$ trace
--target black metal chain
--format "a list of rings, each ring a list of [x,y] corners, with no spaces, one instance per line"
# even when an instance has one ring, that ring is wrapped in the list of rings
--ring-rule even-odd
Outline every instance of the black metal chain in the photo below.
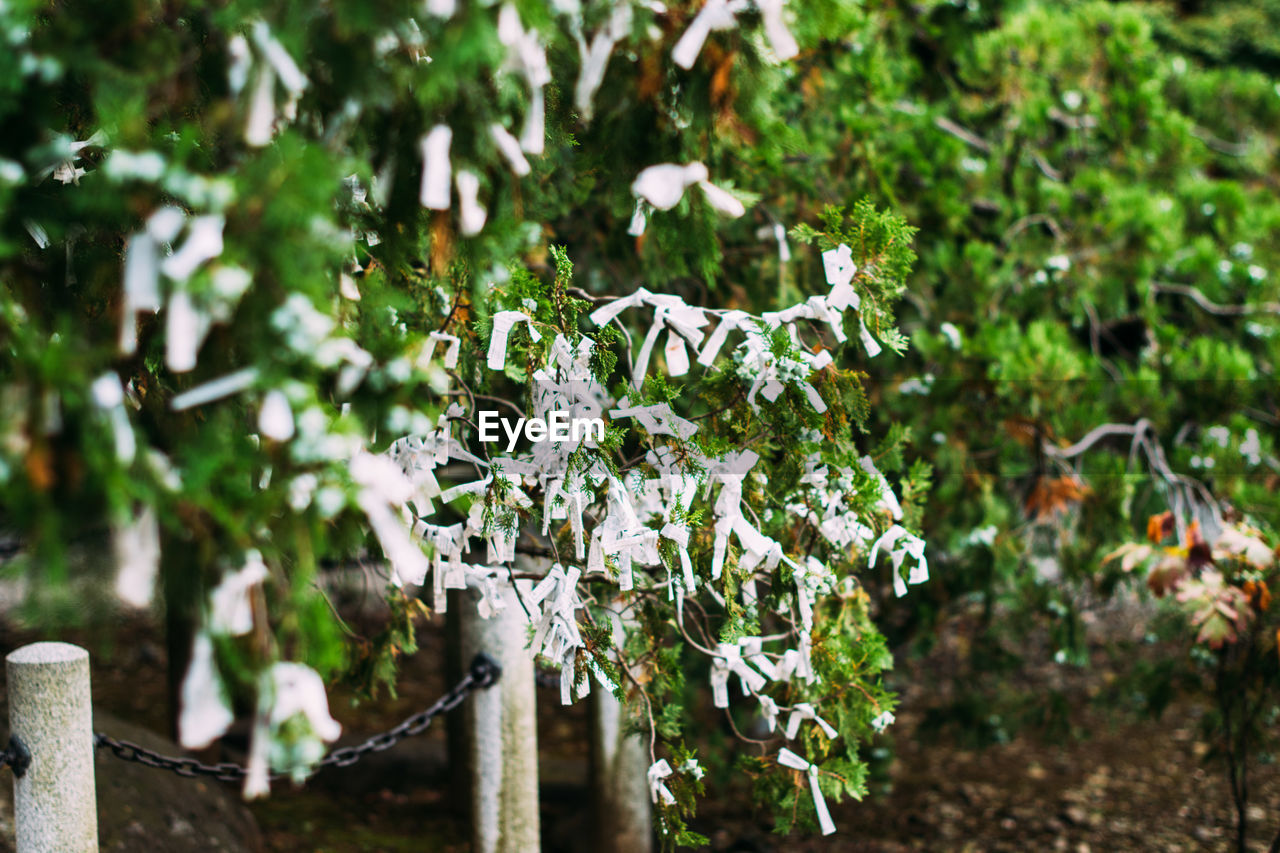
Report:
[[[387,750],[406,738],[420,734],[428,728],[434,718],[459,706],[471,692],[491,686],[501,677],[501,667],[493,658],[481,652],[472,661],[467,674],[462,680],[428,708],[409,717],[388,731],[374,736],[356,746],[339,748],[329,753],[319,762],[318,767],[348,767],[369,753]],[[117,739],[100,732],[94,735],[94,748],[106,748],[117,758],[149,767],[166,770],[185,777],[202,776],[228,782],[240,782],[248,773],[247,767],[233,763],[205,764],[194,759],[168,756],[146,749],[135,743]],[[272,780],[282,778],[287,774],[272,774]]]
[[[9,766],[16,777],[21,778],[31,763],[31,755],[29,750],[21,739],[15,734],[11,734],[8,747],[0,752],[0,766]]]

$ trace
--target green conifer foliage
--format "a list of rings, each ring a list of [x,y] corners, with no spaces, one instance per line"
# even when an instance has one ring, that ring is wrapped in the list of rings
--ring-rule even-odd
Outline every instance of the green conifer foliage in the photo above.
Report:
[[[859,579],[880,551],[890,556],[902,592],[928,577],[922,541],[914,535],[926,470],[892,487],[880,472],[901,467],[900,430],[875,445],[860,367],[873,351],[895,359],[906,347],[893,318],[913,262],[913,230],[892,208],[829,189],[809,164],[846,150],[832,129],[804,127],[822,103],[813,82],[841,59],[826,40],[868,22],[852,3],[380,3],[39,3],[0,2],[0,332],[0,505],[38,603],[47,608],[81,581],[68,547],[110,531],[121,558],[111,581],[124,599],[144,607],[159,584],[180,655],[194,631],[178,729],[191,747],[218,736],[236,708],[257,708],[248,795],[265,793],[267,765],[303,778],[335,733],[319,678],[345,675],[368,690],[394,683],[394,656],[414,649],[415,588],[476,583],[503,583],[518,548],[558,557],[530,604],[544,617],[531,649],[562,669],[565,698],[607,688],[626,698],[650,739],[658,825],[668,843],[699,844],[684,824],[702,787],[688,708],[709,675],[720,706],[742,680],[759,699],[723,711],[742,719],[771,708],[791,744],[748,767],[782,817],[828,830],[824,799],[865,792],[859,744],[893,720],[880,675],[892,662]],[[474,418],[483,399],[538,413],[543,371],[573,371],[618,410],[601,441],[570,453],[558,480],[528,473],[531,455],[479,446]],[[315,583],[323,567],[365,557],[384,567],[393,620],[379,638],[353,643]],[[600,554],[590,528],[655,499],[660,517],[632,566],[620,545]],[[637,626],[615,650],[603,608],[620,589]],[[587,319],[634,293],[609,319]],[[705,343],[718,324],[728,343]]]

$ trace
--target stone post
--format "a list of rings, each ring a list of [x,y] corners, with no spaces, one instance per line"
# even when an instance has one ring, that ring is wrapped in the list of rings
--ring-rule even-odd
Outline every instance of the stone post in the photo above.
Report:
[[[502,676],[492,688],[472,694],[464,707],[470,790],[473,853],[538,853],[540,846],[536,697],[533,661],[527,649],[529,622],[512,586],[502,583],[503,612],[485,620],[476,613],[481,591],[471,588],[460,591],[458,606],[461,654],[464,665],[478,652],[487,652],[502,666]],[[520,594],[527,598],[534,581],[518,580]],[[516,569],[524,572],[539,568],[518,557]]]
[[[650,853],[654,847],[650,799],[646,776],[649,760],[647,747],[643,739],[635,733],[625,734],[623,707],[613,695],[598,685],[594,685],[590,697],[590,784],[593,801],[593,849],[602,853]],[[617,614],[618,602],[611,614],[615,644],[623,641],[623,621]]]
[[[77,646],[58,642],[41,642],[22,647],[6,656],[10,733],[22,740],[31,754],[30,766],[20,778],[15,777],[15,818],[18,853],[98,853],[98,842],[89,662],[88,651]]]
[[[651,853],[653,833],[649,794],[646,777],[648,754],[644,741],[634,733],[624,734],[622,723],[622,706],[612,694],[594,684],[591,696],[591,750],[590,783],[592,787],[595,843],[592,849],[602,853]]]

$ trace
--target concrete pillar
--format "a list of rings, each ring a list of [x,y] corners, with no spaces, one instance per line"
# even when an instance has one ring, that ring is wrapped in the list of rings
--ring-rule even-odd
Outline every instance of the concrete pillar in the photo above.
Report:
[[[15,817],[18,853],[98,853],[98,842],[89,662],[88,652],[78,646],[57,642],[43,642],[23,646],[6,657],[10,729],[29,748],[32,763],[20,779],[15,777]]]
[[[502,666],[502,676],[495,686],[473,694],[464,705],[472,829],[472,853],[538,853],[540,846],[536,697],[533,660],[527,650],[528,620],[511,585],[502,584],[503,612],[485,620],[476,613],[481,591],[471,588],[461,591],[458,609],[461,655],[464,666],[479,652],[487,652]],[[527,599],[534,581],[519,580],[520,591]],[[517,571],[528,571],[532,568],[517,561]]]
[[[593,849],[602,853],[650,853],[654,847],[650,799],[646,774],[650,761],[646,743],[637,733],[625,734],[624,706],[611,694],[596,683],[590,695],[590,784],[593,801]],[[623,641],[622,621],[614,611],[612,615],[615,644]]]
[[[649,853],[652,849],[653,829],[646,775],[649,764],[647,746],[636,733],[624,734],[622,707],[614,695],[594,684],[591,696],[591,784],[593,803],[595,844],[592,849],[601,853]]]

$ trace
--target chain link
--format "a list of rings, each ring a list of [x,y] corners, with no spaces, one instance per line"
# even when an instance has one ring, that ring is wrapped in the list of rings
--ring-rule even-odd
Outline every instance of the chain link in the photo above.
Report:
[[[420,734],[428,728],[435,717],[455,709],[475,690],[488,688],[501,677],[501,669],[496,660],[481,652],[472,661],[466,676],[428,708],[409,717],[388,731],[372,736],[361,744],[332,750],[319,762],[317,767],[349,767],[368,754],[390,749],[406,738]],[[228,782],[239,782],[249,773],[246,767],[233,763],[204,764],[193,758],[167,756],[147,749],[137,744],[99,732],[94,735],[94,748],[105,748],[115,757],[121,760],[171,772],[184,778],[205,777]],[[271,780],[283,778],[287,774],[272,774]]]

